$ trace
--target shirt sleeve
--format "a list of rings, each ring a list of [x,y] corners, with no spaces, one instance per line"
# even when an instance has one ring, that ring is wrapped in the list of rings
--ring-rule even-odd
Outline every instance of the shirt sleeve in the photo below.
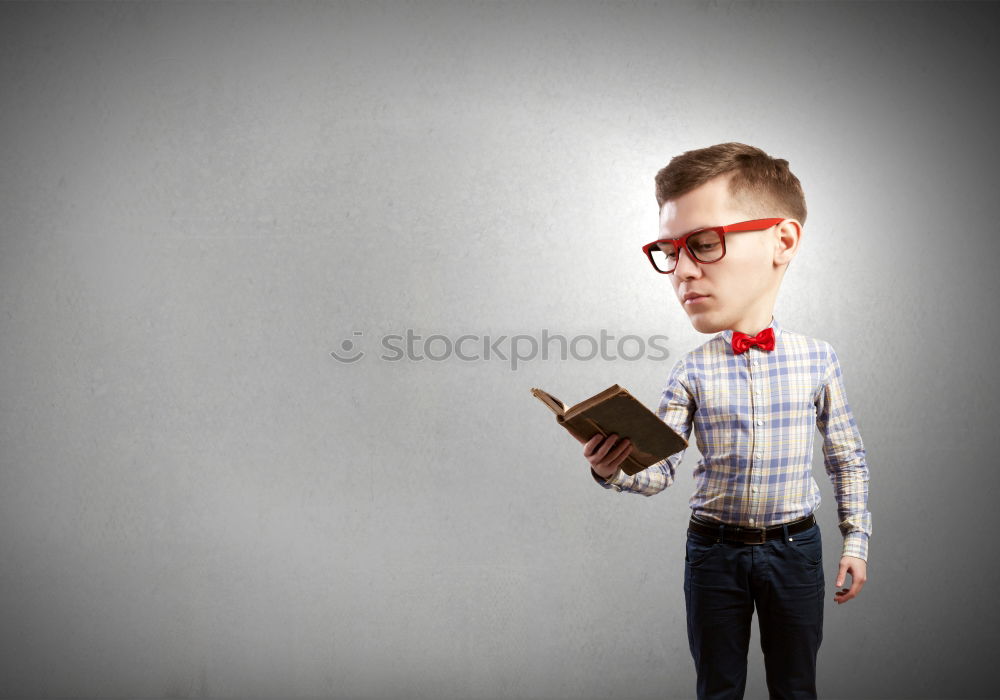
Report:
[[[871,515],[868,509],[868,493],[869,475],[863,443],[847,399],[839,360],[833,348],[829,347],[828,362],[822,387],[817,398],[817,426],[823,436],[823,452],[825,469],[832,482],[837,503],[840,530],[844,538],[842,556],[854,556],[867,561],[869,539],[872,531]]]
[[[595,481],[605,489],[651,496],[662,491],[674,482],[676,466],[681,460],[686,449],[681,451],[635,474],[630,476],[620,469],[605,481],[591,469],[591,473]],[[673,368],[663,391],[657,413],[658,417],[665,422],[686,440],[689,435],[695,407],[695,403],[688,384],[685,364],[682,359]]]

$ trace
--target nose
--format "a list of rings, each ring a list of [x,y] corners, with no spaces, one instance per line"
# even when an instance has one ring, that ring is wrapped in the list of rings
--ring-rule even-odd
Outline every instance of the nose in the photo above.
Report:
[[[698,277],[701,273],[701,268],[697,261],[690,257],[689,253],[684,246],[679,251],[675,269],[673,273],[678,280],[684,280]]]

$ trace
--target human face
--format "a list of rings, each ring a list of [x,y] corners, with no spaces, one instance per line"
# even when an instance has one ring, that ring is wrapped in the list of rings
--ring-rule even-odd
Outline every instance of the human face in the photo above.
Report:
[[[712,264],[702,264],[692,259],[685,248],[679,252],[676,269],[670,276],[677,297],[696,330],[703,333],[714,333],[729,329],[755,334],[770,324],[781,276],[779,266],[775,265],[776,238],[772,227],[763,231],[742,233],[726,238],[726,253],[724,258]],[[696,229],[760,218],[741,208],[732,199],[728,190],[729,174],[724,174],[677,198],[665,203],[660,213],[660,238],[677,238]]]

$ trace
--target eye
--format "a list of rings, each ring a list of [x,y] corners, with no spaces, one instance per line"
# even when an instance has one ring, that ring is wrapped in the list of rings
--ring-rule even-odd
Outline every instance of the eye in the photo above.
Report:
[[[672,260],[676,257],[676,252],[674,246],[669,243],[659,243],[657,249],[654,249],[654,254]]]
[[[709,230],[692,236],[688,241],[688,245],[695,258],[702,262],[713,262],[721,258],[723,254],[723,246],[721,238],[717,232]]]

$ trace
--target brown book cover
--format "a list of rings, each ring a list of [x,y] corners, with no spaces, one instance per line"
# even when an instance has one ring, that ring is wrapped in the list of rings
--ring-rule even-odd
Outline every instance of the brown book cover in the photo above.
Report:
[[[571,407],[541,389],[532,388],[531,393],[555,413],[557,422],[578,438],[586,441],[599,433],[606,436],[611,434],[630,439],[633,445],[630,455],[620,466],[627,475],[632,475],[686,448],[688,442],[624,388],[616,384],[603,391]]]

